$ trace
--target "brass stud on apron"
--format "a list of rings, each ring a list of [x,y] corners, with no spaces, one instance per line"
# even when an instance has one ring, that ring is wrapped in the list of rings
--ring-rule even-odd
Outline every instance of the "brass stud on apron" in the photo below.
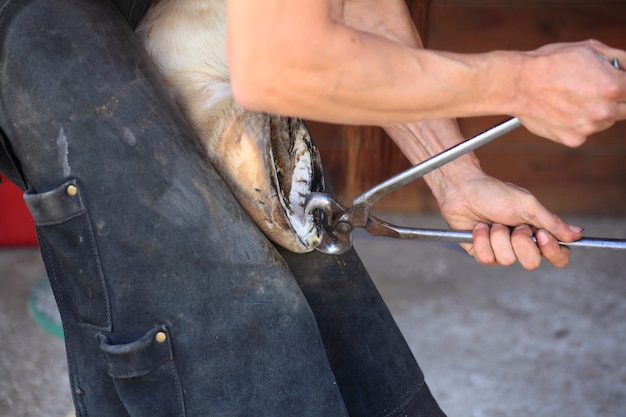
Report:
[[[66,189],[66,193],[70,196],[76,196],[78,193],[78,188],[74,185],[69,185]]]
[[[159,332],[155,334],[155,341],[158,343],[163,343],[167,340],[167,336],[165,332]]]

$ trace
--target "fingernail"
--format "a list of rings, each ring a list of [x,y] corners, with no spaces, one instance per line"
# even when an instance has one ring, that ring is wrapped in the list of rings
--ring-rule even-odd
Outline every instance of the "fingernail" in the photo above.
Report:
[[[538,243],[538,244],[542,246],[547,244],[549,242],[549,238],[547,232],[543,231],[544,230],[539,230],[536,234],[536,239]]]
[[[476,230],[486,229],[490,227],[485,223],[480,222],[476,224],[474,228]]]
[[[572,225],[569,225],[569,229],[573,232],[579,234],[583,232],[585,230],[581,227]]]

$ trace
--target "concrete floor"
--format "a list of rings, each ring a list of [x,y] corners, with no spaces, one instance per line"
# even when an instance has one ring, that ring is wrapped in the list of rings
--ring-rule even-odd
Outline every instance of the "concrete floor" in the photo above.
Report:
[[[396,318],[424,371],[434,394],[450,417],[559,417],[626,417],[626,252],[613,250],[574,249],[572,262],[563,270],[545,265],[532,273],[517,267],[482,267],[451,244],[398,241],[372,238],[359,233],[355,244]],[[4,335],[0,344],[0,417],[66,417],[72,408],[68,389],[63,342],[34,322],[28,312],[27,301],[33,285],[45,274],[37,249],[0,249],[0,334]],[[586,227],[589,236],[626,238],[626,219],[607,219],[578,218],[569,220]],[[403,225],[442,227],[437,216],[404,216],[392,218]]]

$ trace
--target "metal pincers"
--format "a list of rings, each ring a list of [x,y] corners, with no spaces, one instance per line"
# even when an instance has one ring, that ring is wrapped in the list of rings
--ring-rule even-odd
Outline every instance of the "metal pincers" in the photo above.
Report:
[[[352,247],[352,233],[355,228],[362,228],[372,235],[402,239],[443,241],[461,243],[472,243],[472,231],[463,231],[432,229],[406,228],[388,223],[369,214],[371,207],[380,199],[390,193],[455,159],[507,133],[522,125],[517,118],[513,118],[424,161],[375,186],[354,198],[351,207],[347,208],[327,193],[311,193],[305,200],[305,213],[314,215],[323,231],[321,241],[316,249],[324,253],[333,254],[342,254]],[[584,238],[574,242],[560,244],[569,246],[617,249],[626,249],[626,240],[595,238]],[[619,62],[616,57],[612,64],[619,69]]]

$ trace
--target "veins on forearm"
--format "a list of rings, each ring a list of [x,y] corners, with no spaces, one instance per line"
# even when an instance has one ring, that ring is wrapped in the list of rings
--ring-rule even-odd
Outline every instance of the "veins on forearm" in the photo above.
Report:
[[[442,119],[417,122],[408,124],[389,126],[384,129],[412,164],[416,164],[436,155],[464,140],[454,119]],[[473,153],[468,153],[453,161],[426,175],[424,179],[436,198],[440,203],[446,199],[446,195],[470,176],[479,175],[484,175],[480,167],[480,163]]]

